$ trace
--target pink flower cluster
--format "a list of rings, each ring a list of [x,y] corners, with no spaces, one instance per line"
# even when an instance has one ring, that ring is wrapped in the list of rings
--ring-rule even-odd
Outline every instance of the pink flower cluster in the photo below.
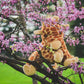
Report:
[[[29,5],[29,10],[33,12],[33,11],[37,11],[37,13],[40,8],[40,4],[38,3],[32,3],[30,4]]]
[[[75,3],[74,0],[67,0],[66,2],[65,1],[65,0],[64,1],[65,3],[63,3],[66,5],[57,7],[57,10],[58,14],[57,14],[60,18],[60,19],[64,20],[65,18],[65,21],[69,22],[70,21],[76,20],[78,18],[83,19],[84,17],[84,8],[82,7],[81,6],[80,10],[75,7]]]
[[[16,42],[12,45],[10,46],[12,50],[18,52],[19,50],[22,54],[23,52],[23,56],[25,52],[27,55],[28,56],[33,52],[37,50],[39,50],[39,45],[42,45],[40,43],[36,42],[37,41],[31,42],[30,40],[26,43],[28,44],[24,44],[23,42]]]
[[[5,36],[3,32],[0,31],[0,41],[4,40]]]
[[[5,36],[3,32],[0,32],[0,46],[4,51],[6,46],[6,48],[9,47],[14,51],[16,52],[21,51],[19,52],[23,53],[23,56],[25,52],[27,55],[28,56],[33,52],[37,50],[41,50],[39,48],[40,45],[41,47],[41,42],[40,44],[39,40],[31,42],[29,39],[26,44],[23,42],[15,42],[15,38],[13,37],[12,37],[8,39],[9,40],[5,39]],[[34,39],[39,38],[39,35],[33,37]],[[14,43],[11,45],[9,45],[9,41],[10,42]],[[4,46],[5,44],[5,48]],[[1,50],[1,49],[0,48],[0,50]]]
[[[82,7],[80,12],[78,13],[80,14],[79,17],[80,19],[84,19],[84,8]]]
[[[38,13],[33,12],[29,12],[31,13],[28,13],[28,18],[31,18],[28,20],[33,21],[35,22],[33,23],[37,26],[39,26],[40,22],[43,20],[43,16],[42,18]]]
[[[0,12],[7,17],[11,14],[14,14],[15,12],[15,11],[11,5],[10,4],[11,1],[14,2],[17,0],[8,0],[4,1],[6,0],[1,0],[0,7],[1,5]],[[3,16],[2,15],[2,17],[3,17]]]
[[[5,36],[3,32],[0,32],[0,45],[3,50],[5,49],[4,46],[5,45],[7,47],[9,47],[9,40],[5,39],[4,40]]]
[[[50,0],[39,0],[39,1],[42,5],[46,5],[49,4]]]
[[[3,8],[5,9],[2,9],[3,16],[4,15],[8,17],[10,14],[14,14],[16,12],[12,10],[14,9],[10,8],[11,9],[7,8]]]
[[[80,32],[84,30],[84,26],[79,26],[81,27],[75,26],[74,31],[74,33],[78,34],[82,33]]]
[[[35,39],[40,37],[40,35],[34,35],[33,38]]]
[[[18,0],[10,0],[10,2],[13,6],[16,2],[17,3]]]
[[[2,43],[1,47],[4,47],[4,45],[7,47],[9,47],[9,40],[6,39],[2,41]]]
[[[61,31],[65,32],[69,30],[71,28],[68,26],[61,26]]]
[[[7,1],[5,1],[1,0],[1,4],[0,5],[1,7],[6,6],[8,6],[9,5]]]
[[[56,3],[58,1],[56,0],[51,0],[52,3]]]
[[[73,45],[74,46],[79,44],[80,41],[77,37],[76,41],[75,39],[67,38],[66,41],[71,47]]]
[[[84,45],[84,34],[82,34],[80,38],[82,41],[82,43],[80,44]]]
[[[46,25],[46,27],[50,25],[52,25],[52,26],[57,23],[54,18],[53,21],[50,16],[50,18],[46,18],[42,19],[45,21],[43,21]]]
[[[76,62],[75,64],[71,64],[72,67],[71,67],[75,72],[76,73],[80,73],[78,74],[84,73],[83,67],[84,67],[83,65],[79,66]]]

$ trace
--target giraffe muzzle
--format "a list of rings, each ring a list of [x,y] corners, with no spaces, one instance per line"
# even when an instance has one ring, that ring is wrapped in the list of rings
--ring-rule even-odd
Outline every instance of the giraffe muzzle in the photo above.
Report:
[[[42,34],[42,30],[35,30],[34,33],[35,35]]]

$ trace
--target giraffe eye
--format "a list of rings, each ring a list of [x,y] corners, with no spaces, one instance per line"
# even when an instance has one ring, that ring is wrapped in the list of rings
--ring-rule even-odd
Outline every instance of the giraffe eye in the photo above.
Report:
[[[45,33],[44,37],[46,38],[47,36]]]

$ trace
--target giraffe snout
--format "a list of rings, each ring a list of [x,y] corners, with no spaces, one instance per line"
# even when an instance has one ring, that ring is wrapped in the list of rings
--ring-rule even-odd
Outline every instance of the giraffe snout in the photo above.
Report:
[[[42,30],[35,30],[34,33],[35,35],[40,34],[42,34]]]

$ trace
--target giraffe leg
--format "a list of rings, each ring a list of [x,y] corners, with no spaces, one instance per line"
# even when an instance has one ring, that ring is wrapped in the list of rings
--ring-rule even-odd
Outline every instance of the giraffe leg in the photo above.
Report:
[[[27,63],[23,66],[23,70],[26,75],[30,76],[35,74],[36,72],[36,68],[32,65],[28,63]]]
[[[62,62],[64,55],[63,56],[63,52],[60,48],[58,51],[54,53],[54,61],[60,63]]]
[[[26,75],[30,76],[35,74],[36,72],[36,68],[32,65],[28,63],[27,63],[23,66],[23,70]],[[39,58],[39,55],[37,51],[36,51],[32,53],[28,59],[28,60],[33,61],[34,61]]]
[[[56,70],[58,67],[57,63],[55,63],[50,66],[54,67],[52,68]]]
[[[71,57],[73,58],[69,58],[64,61],[64,66],[68,66],[72,63],[74,63],[78,62],[79,58],[78,60],[78,57]]]

